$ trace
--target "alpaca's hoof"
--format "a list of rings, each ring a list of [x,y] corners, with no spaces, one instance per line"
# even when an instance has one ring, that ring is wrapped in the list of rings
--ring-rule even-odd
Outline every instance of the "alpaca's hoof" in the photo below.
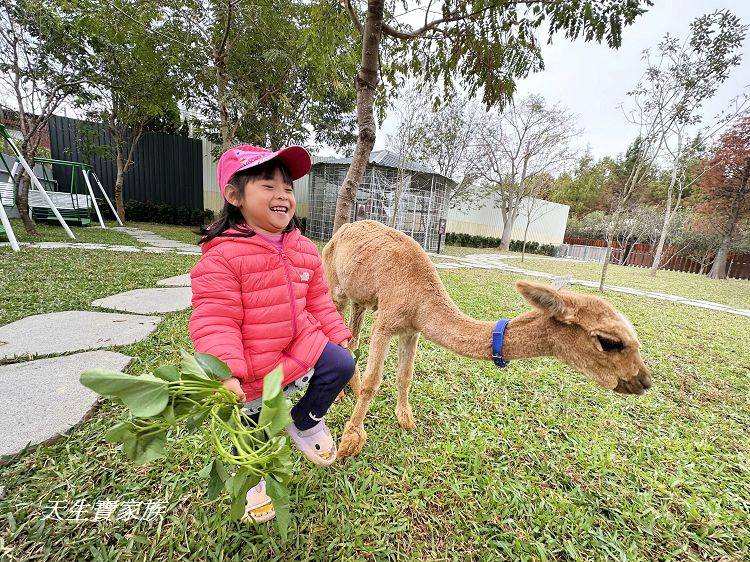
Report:
[[[410,430],[414,429],[416,425],[411,409],[397,409],[396,414],[399,424],[403,429]]]
[[[344,399],[346,395],[344,391],[342,389],[336,397],[334,401],[334,402],[338,402]]]
[[[366,441],[367,434],[362,425],[356,426],[352,426],[350,422],[347,422],[345,426],[344,431],[338,450],[337,457],[341,459],[359,454],[362,450]]]

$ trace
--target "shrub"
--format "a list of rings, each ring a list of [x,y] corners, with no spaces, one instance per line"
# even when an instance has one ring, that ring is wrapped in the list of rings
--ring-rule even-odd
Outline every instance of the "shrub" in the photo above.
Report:
[[[501,242],[501,238],[490,237],[460,233],[446,233],[445,240],[445,245],[454,245],[467,247],[488,248],[496,248],[500,246]],[[551,244],[543,244],[533,241],[527,241],[526,246],[526,253],[556,256],[556,246]],[[510,251],[521,252],[523,248],[523,240],[511,240],[509,247]]]

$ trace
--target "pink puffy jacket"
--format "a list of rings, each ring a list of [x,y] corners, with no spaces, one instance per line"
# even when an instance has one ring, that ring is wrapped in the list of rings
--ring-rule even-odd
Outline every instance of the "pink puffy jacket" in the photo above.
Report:
[[[313,242],[296,229],[283,235],[282,251],[263,238],[232,230],[203,244],[201,258],[191,271],[192,299],[193,311],[189,321],[189,331],[196,351],[215,355],[228,364],[234,376],[239,379],[248,401],[262,395],[263,377],[279,365],[283,368],[285,385],[299,378],[314,366],[329,340],[337,345],[352,336],[332,301],[319,254]]]

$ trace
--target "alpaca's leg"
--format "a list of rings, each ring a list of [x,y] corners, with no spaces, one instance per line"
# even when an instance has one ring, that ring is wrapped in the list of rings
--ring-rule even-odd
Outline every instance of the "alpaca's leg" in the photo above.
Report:
[[[349,344],[349,349],[353,351],[359,348],[361,331],[366,311],[366,308],[360,304],[352,302],[350,321],[350,330],[352,333],[352,338]],[[354,374],[350,382],[354,395],[359,397],[361,386],[361,376],[359,366],[356,364]]]
[[[363,425],[363,421],[373,398],[378,391],[382,380],[382,373],[391,335],[378,327],[378,322],[376,317],[373,327],[367,364],[359,396],[350,420],[346,424],[338,452],[338,457],[342,458],[355,455],[361,452],[366,440],[366,433]]]
[[[348,345],[348,349],[353,352],[359,347],[360,335],[363,322],[366,310],[364,306],[352,301],[350,313],[349,328],[352,334],[352,337]],[[359,395],[361,384],[361,376],[358,364],[355,364],[355,370],[350,382],[355,397]],[[343,388],[336,398],[336,401],[342,400],[345,396]]]
[[[398,390],[397,398],[396,415],[401,427],[405,429],[412,429],[416,426],[413,416],[411,407],[408,398],[409,389],[412,382],[415,357],[419,335],[419,332],[404,334],[399,335],[397,377],[396,381]]]

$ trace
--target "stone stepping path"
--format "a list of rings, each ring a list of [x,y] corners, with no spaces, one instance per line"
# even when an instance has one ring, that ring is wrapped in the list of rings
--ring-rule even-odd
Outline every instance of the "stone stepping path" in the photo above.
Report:
[[[157,247],[144,247],[121,245],[115,245],[91,243],[45,242],[32,243],[26,242],[19,242],[19,246],[40,249],[63,249],[96,250],[103,250],[115,252],[132,253],[136,252],[162,254],[169,253],[184,255],[200,255],[201,251],[197,246],[189,248]],[[0,247],[10,247],[8,242],[0,243]]]
[[[191,286],[190,274],[184,274],[182,275],[175,276],[158,281],[157,280],[157,285],[164,286],[187,287]]]
[[[162,287],[158,288],[136,289],[93,301],[91,305],[95,307],[111,309],[140,314],[168,313],[183,310],[191,306],[192,291],[190,287]]]
[[[496,269],[539,278],[553,279],[559,276],[553,274],[526,269],[510,265],[504,261],[507,257],[494,254],[475,254],[463,257],[450,256],[442,254],[428,253],[430,255],[438,258],[451,260],[451,262],[438,263],[434,264],[437,269],[457,269],[462,268],[485,269]],[[613,285],[605,285],[606,290],[642,297],[672,302],[694,307],[723,312],[750,318],[750,309],[741,309],[719,303],[657,292],[636,289]],[[600,283],[591,280],[572,278],[569,283],[597,289]],[[560,260],[561,258],[550,258],[546,259]]]
[[[163,319],[152,314],[179,311],[191,307],[191,290],[189,273],[160,280],[157,288],[137,289],[95,300],[91,306],[122,311],[130,314],[90,311],[68,311],[31,316],[0,327],[0,359],[20,359],[132,344],[147,338]],[[50,441],[85,419],[98,395],[79,384],[80,373],[87,368],[105,368],[124,370],[133,358],[109,351],[86,351],[81,353],[16,363],[0,367],[0,455],[15,454],[29,445],[33,446]],[[170,240],[140,229],[117,227],[148,245],[144,247],[87,243],[45,242],[24,245],[47,249],[70,248],[124,252],[171,253],[197,255],[201,253],[198,246]]]
[[[136,343],[149,336],[161,321],[161,317],[88,311],[66,311],[30,316],[0,327],[0,358],[4,359],[40,355],[50,355]]]
[[[179,241],[171,240],[158,235],[152,232],[130,227],[114,227],[113,230],[118,230],[126,233],[132,236],[139,241],[152,246],[163,248],[177,249],[185,251],[191,251],[200,250],[199,246]]]
[[[126,368],[132,358],[122,354],[108,351],[89,352],[22,363],[0,366],[0,455],[14,454],[26,447],[50,442],[87,418],[97,400],[97,394],[79,383],[80,373],[89,368],[106,368],[120,371]]]

